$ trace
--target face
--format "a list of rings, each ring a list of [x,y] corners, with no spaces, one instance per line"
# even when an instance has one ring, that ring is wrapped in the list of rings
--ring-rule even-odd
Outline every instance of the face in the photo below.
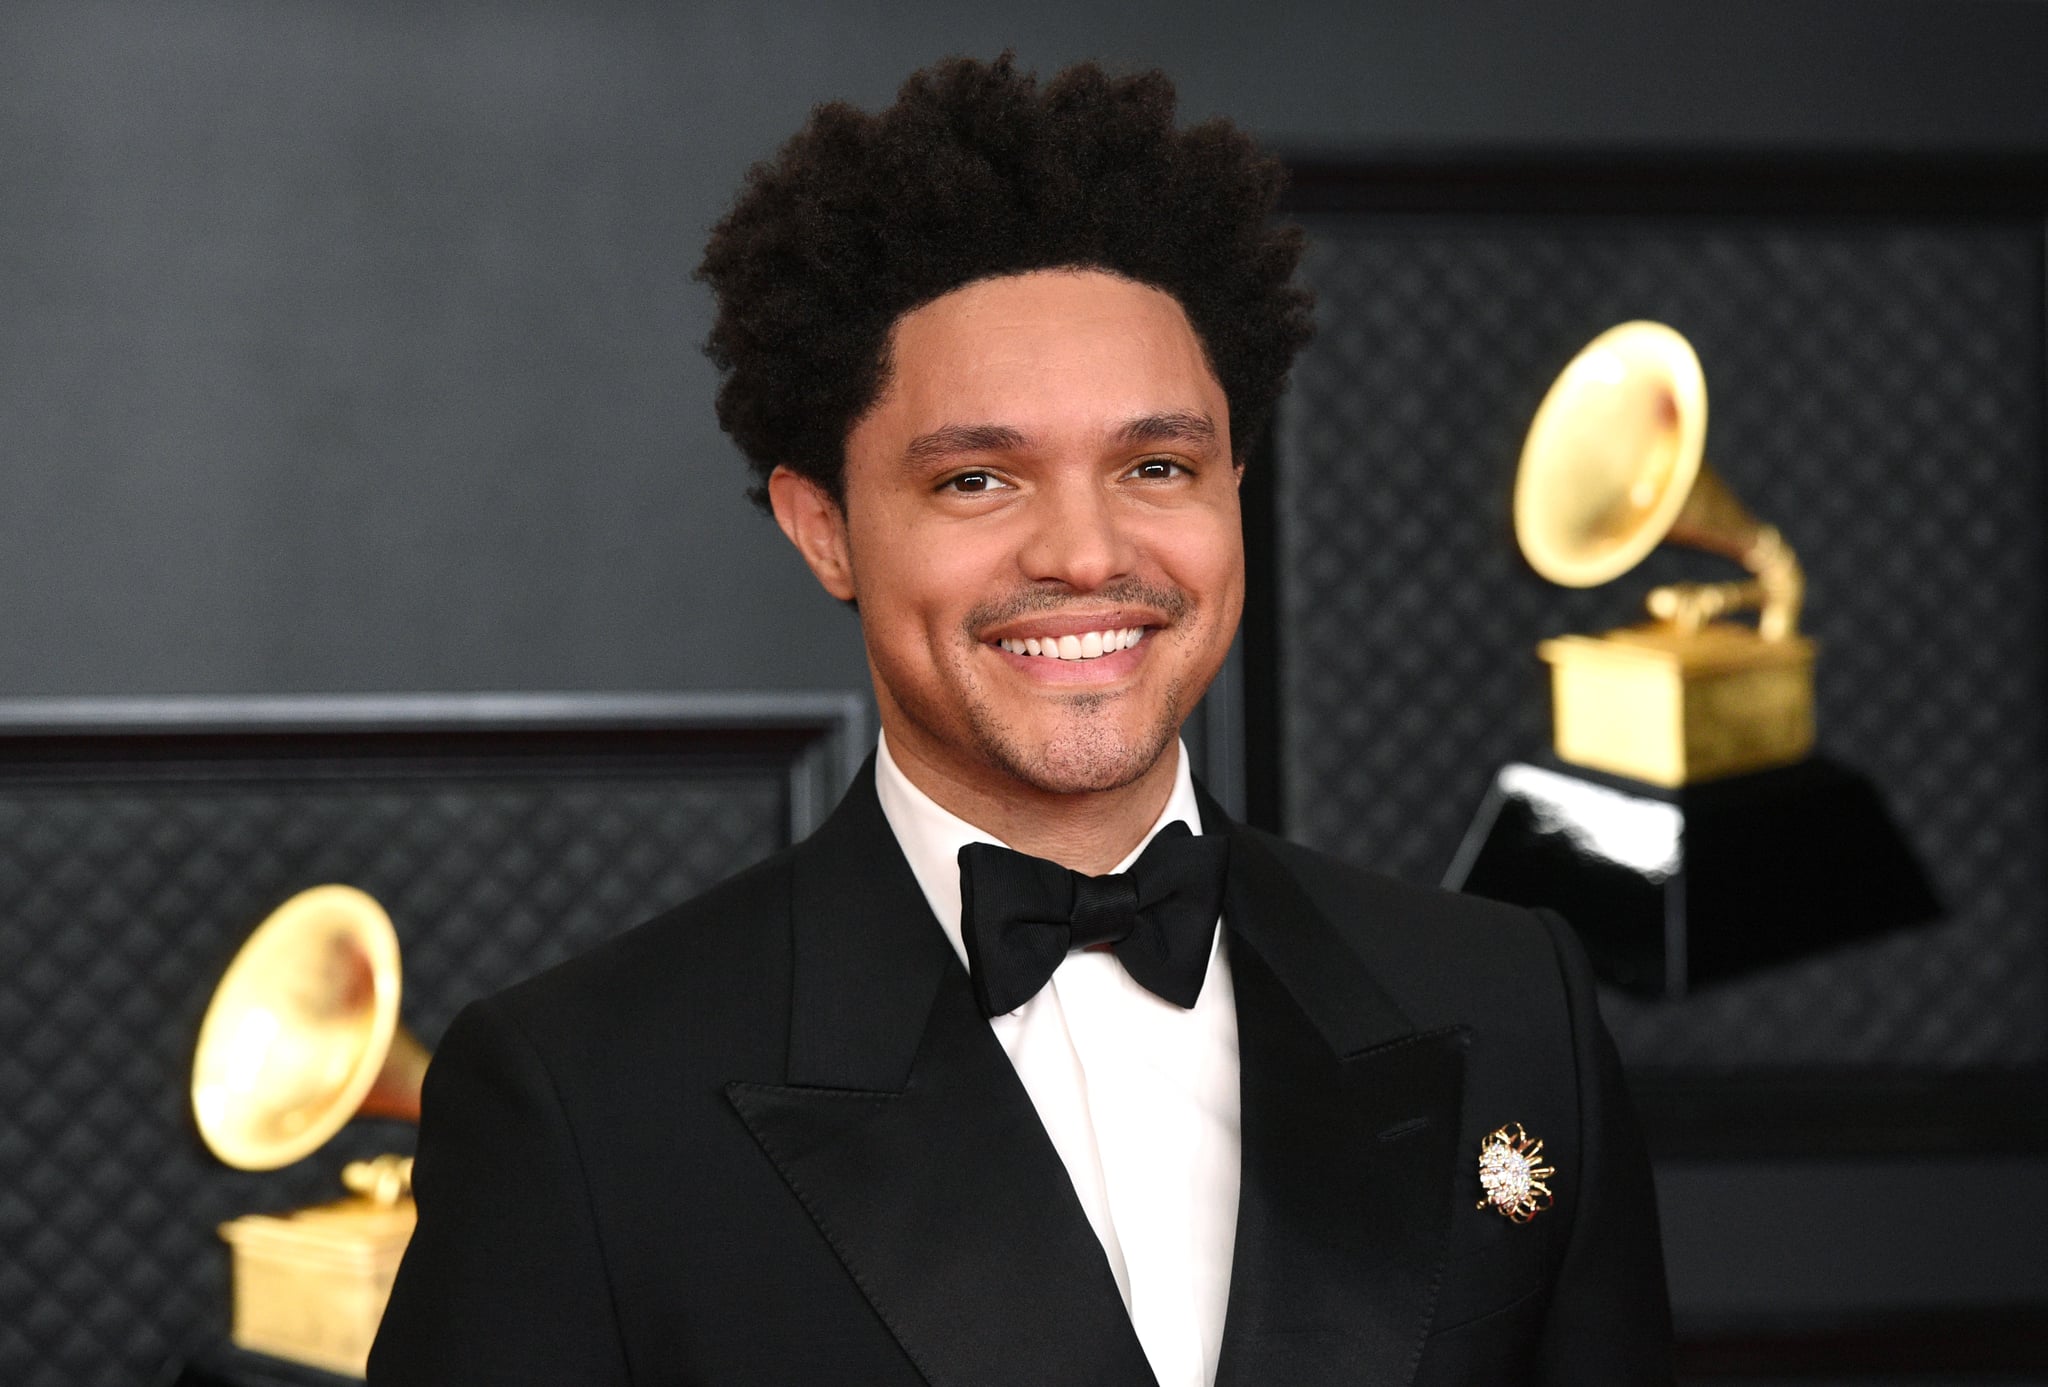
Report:
[[[770,480],[778,517],[829,591],[857,602],[885,730],[898,759],[1000,791],[1001,781],[1065,795],[1130,785],[1158,764],[1224,658],[1243,610],[1243,555],[1238,489],[1225,396],[1181,307],[1165,292],[1098,271],[1045,271],[987,280],[961,288],[901,318],[893,333],[889,382],[847,438],[843,509],[791,472]]]

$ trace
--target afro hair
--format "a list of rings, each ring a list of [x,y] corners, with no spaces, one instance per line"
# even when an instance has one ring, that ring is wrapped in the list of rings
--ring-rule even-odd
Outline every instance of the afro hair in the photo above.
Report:
[[[911,75],[893,105],[872,116],[844,103],[823,104],[771,160],[755,165],[733,207],[712,232],[698,275],[715,291],[718,312],[705,350],[722,374],[717,416],[756,472],[755,501],[765,504],[765,478],[784,464],[840,497],[844,440],[887,383],[890,332],[901,316],[961,286],[995,276],[1054,268],[1098,268],[1171,293],[1187,314],[1228,401],[1240,462],[1277,402],[1294,356],[1311,334],[1310,295],[1292,281],[1304,240],[1298,228],[1268,224],[1285,173],[1242,132],[1222,119],[1176,129],[1174,88],[1158,70],[1118,78],[1089,63],[1067,68],[1042,86],[1007,54],[992,63],[952,58]]]

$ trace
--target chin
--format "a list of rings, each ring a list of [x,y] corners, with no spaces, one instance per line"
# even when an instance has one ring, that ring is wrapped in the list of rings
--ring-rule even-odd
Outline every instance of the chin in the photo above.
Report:
[[[1119,789],[1144,777],[1175,744],[1182,718],[1179,698],[1170,695],[1147,726],[1129,727],[1100,708],[1076,707],[1060,720],[1061,726],[1029,733],[989,716],[974,716],[973,730],[984,757],[1004,774],[1042,793],[1063,795],[1097,793]]]

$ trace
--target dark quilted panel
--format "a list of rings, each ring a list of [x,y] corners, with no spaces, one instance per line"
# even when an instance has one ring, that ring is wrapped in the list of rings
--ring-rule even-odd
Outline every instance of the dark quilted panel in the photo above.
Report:
[[[1691,337],[1707,369],[1710,459],[1754,509],[1786,530],[1811,575],[1808,629],[1821,643],[1818,716],[1823,747],[1874,778],[1923,854],[1951,911],[1946,923],[1732,983],[1673,1006],[1609,997],[1608,1016],[1631,1062],[1674,1065],[1871,1064],[1958,1066],[2040,1061],[2048,1048],[2048,947],[2043,940],[2043,396],[2041,230],[2026,224],[1348,218],[1313,222],[1308,274],[1318,293],[1320,329],[1283,408],[1277,461],[1284,815],[1289,832],[1357,861],[1420,880],[1438,880],[1494,769],[1548,742],[1548,694],[1537,639],[1636,620],[1641,593],[1662,578],[1725,575],[1706,557],[1663,554],[1608,588],[1578,594],[1551,587],[1521,566],[1508,519],[1512,476],[1526,424],[1555,372],[1598,330],[1633,317],[1665,319]]]
[[[10,1387],[127,1387],[155,1381],[166,1358],[226,1329],[227,1255],[213,1228],[232,1216],[338,1197],[338,1169],[350,1157],[411,1146],[409,1128],[359,1123],[319,1155],[274,1175],[239,1174],[214,1163],[193,1132],[186,1099],[191,1049],[212,986],[239,942],[268,911],[301,887],[336,880],[366,888],[391,911],[405,951],[406,1020],[431,1046],[458,1008],[683,899],[778,847],[786,839],[784,786],[776,773],[707,775],[326,776],[289,781],[122,781],[38,786],[0,783],[0,1144],[0,1379]]]

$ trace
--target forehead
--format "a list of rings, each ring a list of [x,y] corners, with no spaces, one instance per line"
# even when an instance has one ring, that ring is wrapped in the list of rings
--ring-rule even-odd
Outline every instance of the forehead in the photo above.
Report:
[[[1160,289],[1101,271],[1060,269],[999,277],[963,286],[907,314],[896,325],[891,338],[891,376],[875,411],[912,430],[971,418],[1021,426],[1081,424],[1090,416],[1123,418],[1171,410],[1205,413],[1223,424],[1223,394],[1187,316],[1175,299]]]

